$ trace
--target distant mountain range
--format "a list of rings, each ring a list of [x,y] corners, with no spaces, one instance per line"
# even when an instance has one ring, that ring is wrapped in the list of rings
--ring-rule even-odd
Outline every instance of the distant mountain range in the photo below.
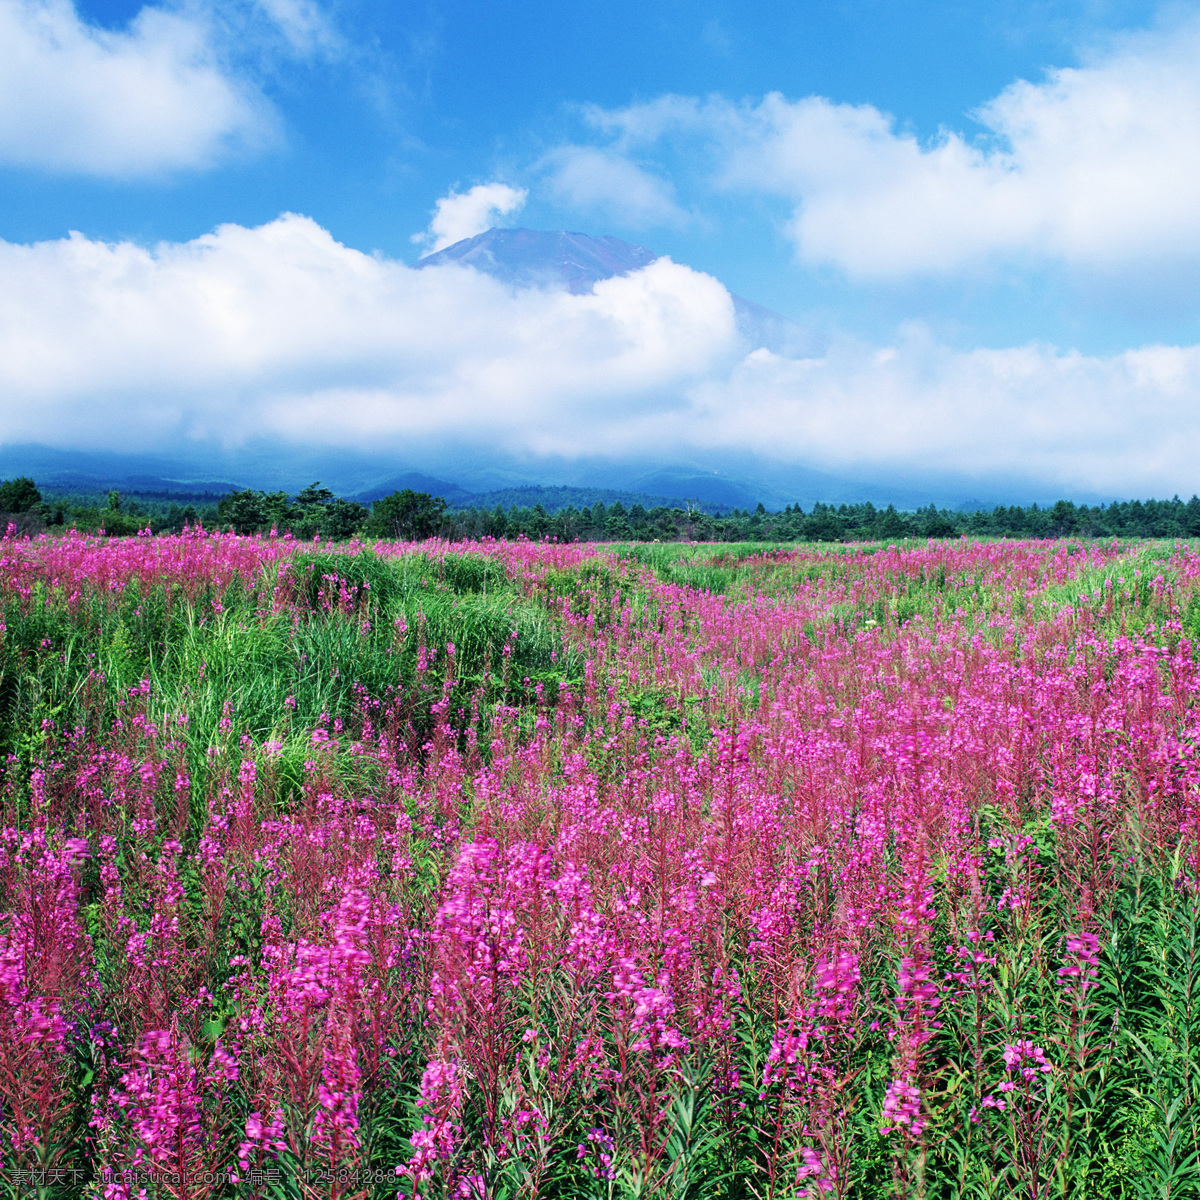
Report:
[[[710,487],[686,487],[688,480],[652,475],[648,481],[662,483],[666,491],[600,486],[542,485],[528,482],[492,488],[486,475],[477,481],[474,489],[418,471],[405,471],[385,476],[363,487],[360,462],[306,462],[308,470],[281,477],[247,465],[244,474],[220,479],[190,475],[187,464],[166,459],[63,451],[36,445],[18,445],[0,448],[0,480],[30,475],[46,494],[98,496],[115,489],[125,495],[190,503],[213,499],[247,487],[294,492],[317,479],[345,497],[366,504],[404,488],[440,496],[453,508],[531,507],[539,502],[550,513],[568,507],[590,507],[596,503],[674,507],[690,501],[709,513],[726,513],[735,507],[752,508],[757,502],[750,492],[722,480]],[[334,468],[322,473],[321,466]]]
[[[189,503],[204,501],[247,487],[296,493],[316,479],[346,498],[366,503],[405,488],[441,496],[454,508],[528,507],[540,502],[549,513],[571,505],[579,509],[600,502],[675,507],[691,502],[710,514],[753,508],[760,500],[774,512],[793,502],[810,509],[815,499],[834,504],[874,501],[880,508],[890,503],[908,511],[932,502],[958,511],[989,510],[998,503],[1050,502],[1059,497],[1028,490],[990,499],[959,499],[970,491],[925,491],[912,487],[858,484],[813,472],[766,478],[759,486],[721,474],[663,467],[647,471],[635,465],[584,464],[570,473],[581,482],[546,484],[490,467],[452,479],[403,468],[386,460],[337,455],[285,459],[260,452],[229,465],[229,473],[197,474],[198,465],[156,457],[82,453],[32,445],[0,446],[0,479],[31,475],[44,492],[97,496],[116,489],[124,494]],[[1113,499],[1075,496],[1077,500],[1095,503]]]

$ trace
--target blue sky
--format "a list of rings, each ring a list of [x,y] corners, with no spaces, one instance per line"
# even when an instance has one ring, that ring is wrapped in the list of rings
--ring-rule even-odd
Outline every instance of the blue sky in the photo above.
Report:
[[[1023,475],[1067,490],[1191,494],[1200,433],[1200,7],[1119,2],[746,4],[662,2],[389,5],[365,0],[198,0],[148,7],[119,0],[0,0],[0,395],[0,440],[121,449],[196,449],[260,441],[403,451],[414,466],[456,444],[527,460],[643,455],[648,444],[696,465],[736,452],[846,473],[956,472],[982,480]],[[584,298],[512,295],[462,272],[408,272],[420,252],[493,223],[614,234],[669,255],[676,265]],[[739,343],[716,281],[797,320],[810,332],[808,353],[790,360]]]

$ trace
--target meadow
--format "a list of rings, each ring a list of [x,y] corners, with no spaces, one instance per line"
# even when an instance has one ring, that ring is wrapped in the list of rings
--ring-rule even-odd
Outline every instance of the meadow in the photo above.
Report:
[[[1200,1193],[1200,677],[1200,550],[1184,542],[954,541],[825,547],[451,543],[335,545],[190,532],[119,540],[74,534],[0,541],[0,1194],[46,1198],[484,1198],[1121,1197],[1177,1200]]]

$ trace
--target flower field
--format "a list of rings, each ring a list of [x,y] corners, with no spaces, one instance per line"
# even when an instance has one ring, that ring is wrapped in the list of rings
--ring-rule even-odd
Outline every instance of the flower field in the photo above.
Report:
[[[198,533],[172,537],[0,540],[0,1188],[7,1197],[596,1197],[1183,1197],[1200,1194],[1200,676],[1200,550],[1166,543],[963,542],[832,548],[608,547],[515,543],[332,546]]]

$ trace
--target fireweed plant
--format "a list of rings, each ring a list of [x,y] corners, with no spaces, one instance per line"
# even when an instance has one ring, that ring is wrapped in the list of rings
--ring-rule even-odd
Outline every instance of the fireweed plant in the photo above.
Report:
[[[1183,1197],[1198,1194],[1200,1124],[1200,554],[1187,545],[1022,543],[771,549],[504,544],[325,545],[188,532],[178,537],[0,540],[0,1190],[10,1196],[327,1198],[706,1197]]]

